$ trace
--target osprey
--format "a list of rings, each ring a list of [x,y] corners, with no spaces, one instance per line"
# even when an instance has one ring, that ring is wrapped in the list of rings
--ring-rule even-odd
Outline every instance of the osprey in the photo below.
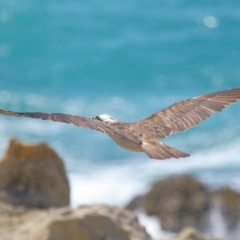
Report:
[[[183,152],[166,145],[158,140],[167,137],[174,133],[184,131],[199,124],[208,117],[212,116],[214,112],[222,111],[226,106],[236,102],[236,101],[240,99],[240,86],[232,89],[204,95],[197,96],[190,99],[180,101],[160,111],[155,113],[140,121],[130,123],[117,121],[116,119],[108,115],[104,114],[99,115],[94,118],[88,118],[68,114],[58,113],[28,112],[16,112],[1,110],[0,108],[0,113],[4,115],[18,117],[22,117],[37,118],[45,120],[50,120],[58,122],[70,123],[79,126],[99,131],[104,133],[111,137],[119,146],[128,150],[136,152],[145,152],[150,158],[155,159],[183,158],[191,156],[190,154]]]

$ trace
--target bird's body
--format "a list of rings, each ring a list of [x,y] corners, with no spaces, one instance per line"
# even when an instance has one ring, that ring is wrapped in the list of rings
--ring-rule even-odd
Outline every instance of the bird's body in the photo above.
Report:
[[[108,134],[108,136],[112,138],[115,143],[117,144],[121,147],[127,150],[135,152],[143,152],[143,148],[142,150],[141,145],[139,142],[133,141],[130,139],[126,137],[120,135]],[[109,115],[105,114],[101,114],[97,116],[96,115],[95,119],[108,123],[118,122],[117,119],[116,119]]]
[[[135,152],[143,152],[143,150],[140,143],[135,141],[130,140],[130,139],[123,136],[113,135],[107,135],[112,138],[116,144],[117,144],[121,147],[127,150]]]
[[[88,128],[103,132],[113,139],[118,145],[125,149],[136,152],[145,152],[150,158],[157,159],[182,158],[190,156],[190,154],[182,152],[164,144],[158,140],[169,136],[174,133],[184,131],[199,124],[208,117],[212,116],[214,112],[222,111],[226,106],[236,102],[240,99],[240,87],[239,87],[228,90],[199,96],[189,99],[180,101],[160,111],[155,113],[144,119],[138,122],[127,123],[118,121],[114,118],[108,115],[104,114],[99,115],[94,118],[87,118],[73,115],[58,113],[28,112],[13,112],[0,109],[0,114],[9,116],[37,118],[41,119],[74,124],[74,125]]]

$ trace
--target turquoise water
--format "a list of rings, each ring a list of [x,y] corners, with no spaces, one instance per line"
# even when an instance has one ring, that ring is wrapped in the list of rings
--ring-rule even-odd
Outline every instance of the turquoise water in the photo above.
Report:
[[[202,1],[198,2],[188,1],[124,1],[118,2],[106,1],[30,1],[2,0],[0,4],[0,104],[1,108],[17,111],[32,111],[63,112],[92,117],[104,112],[124,121],[133,121],[138,120],[179,100],[197,95],[240,86],[240,0],[224,1]],[[170,145],[193,155],[188,159],[166,161],[162,162],[149,160],[144,154],[131,153],[120,148],[101,133],[62,124],[45,122],[39,120],[0,118],[0,126],[1,152],[3,152],[10,137],[14,136],[27,141],[46,141],[57,150],[64,160],[72,183],[73,204],[98,201],[121,204],[126,203],[133,195],[145,190],[152,180],[171,174],[190,173],[212,187],[227,185],[240,190],[240,169],[240,126],[239,121],[240,103],[234,105],[195,128],[185,133],[177,134],[164,141]],[[78,192],[86,191],[86,198],[79,197]],[[116,193],[116,185],[120,191]]]
[[[194,4],[190,1],[173,1],[169,3],[137,1],[122,1],[118,3],[91,1],[27,1],[21,5],[16,1],[9,1],[3,0],[0,5],[1,13],[0,37],[1,71],[1,88],[13,91],[20,91],[24,94],[30,92],[48,96],[57,95],[65,99],[71,96],[89,96],[93,97],[115,95],[125,96],[154,95],[168,95],[174,92],[183,95],[189,93],[196,94],[208,91],[213,91],[238,85],[240,72],[239,67],[239,38],[240,4],[238,0],[229,2],[223,1],[214,2],[204,1]]]

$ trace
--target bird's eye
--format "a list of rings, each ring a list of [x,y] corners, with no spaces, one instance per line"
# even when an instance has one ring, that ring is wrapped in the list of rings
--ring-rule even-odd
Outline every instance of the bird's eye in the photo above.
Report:
[[[101,120],[99,116],[97,116],[93,119],[100,120]]]

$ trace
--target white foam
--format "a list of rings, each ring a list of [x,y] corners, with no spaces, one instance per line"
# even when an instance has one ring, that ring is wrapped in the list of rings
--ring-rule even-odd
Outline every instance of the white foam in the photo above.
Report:
[[[70,179],[72,186],[72,204],[75,205],[86,203],[101,202],[123,205],[135,195],[145,192],[153,181],[159,179],[172,175],[187,174],[202,176],[206,176],[205,171],[218,168],[224,168],[228,166],[233,166],[240,169],[240,141],[236,141],[226,146],[226,145],[217,148],[211,149],[205,152],[196,152],[188,159],[184,159],[161,161],[147,159],[143,154],[141,157],[133,159],[125,160],[123,164],[114,165],[110,165],[102,167],[91,167],[91,164],[81,167],[86,168],[87,174],[83,172],[75,173],[70,173]],[[228,181],[222,181],[221,176],[219,178],[213,173],[208,176],[209,179],[202,179],[206,184],[211,183],[211,178],[219,182],[219,185],[229,185],[233,188],[232,184],[240,180],[240,175],[234,175],[234,179],[231,179],[232,176],[228,176]],[[240,190],[240,186],[238,182],[238,187]],[[228,175],[227,171],[225,174]]]
[[[139,223],[143,226],[144,226],[147,232],[153,239],[168,238],[169,238],[175,234],[168,232],[162,230],[161,227],[161,223],[158,218],[157,218],[153,216],[147,216],[144,212],[143,210],[139,210],[141,211],[137,211],[136,213],[138,217]]]
[[[130,201],[130,197],[141,192],[145,187],[143,182],[135,181],[133,175],[129,171],[129,166],[116,166],[97,168],[99,169],[88,167],[91,168],[84,173],[73,173],[69,175],[71,186],[71,192],[72,206],[76,206],[82,204],[105,203],[110,204],[114,204],[122,206],[129,201]]]

